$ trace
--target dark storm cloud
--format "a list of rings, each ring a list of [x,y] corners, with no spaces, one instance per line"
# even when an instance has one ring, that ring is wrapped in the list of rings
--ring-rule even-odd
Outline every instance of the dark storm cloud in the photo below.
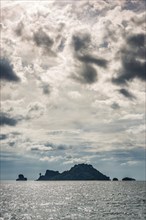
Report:
[[[130,58],[126,56],[124,57],[123,57],[122,61],[123,67],[126,73],[127,73],[127,77],[125,75],[125,79],[127,78],[127,80],[128,80],[132,78],[137,77],[143,80],[145,80],[146,78],[146,73],[145,75],[146,71],[145,73],[146,69],[146,61],[142,62],[144,61],[140,61],[135,59],[131,57],[131,59],[127,59]]]
[[[97,65],[104,68],[107,68],[108,61],[102,58],[98,58],[94,57],[91,55],[86,55],[82,56],[77,56],[78,59],[83,62],[88,63],[96,64]]]
[[[128,56],[126,56],[122,58],[122,69],[119,71],[120,73],[118,77],[112,79],[112,82],[118,84],[126,84],[128,80],[129,81],[135,79],[133,78],[138,78],[144,81],[145,79],[146,81],[146,61],[143,62],[131,57],[130,60]]]
[[[126,45],[125,47],[121,49],[121,61],[122,67],[119,71],[117,77],[116,77],[112,79],[112,82],[118,84],[125,84],[129,81],[133,80],[134,78],[138,78],[144,81],[146,80],[146,55],[145,51],[146,51],[145,35],[142,33],[138,34],[137,34],[129,36],[128,37],[126,40]]]
[[[124,53],[122,54],[126,53],[130,55],[130,56],[134,58],[135,57],[136,58],[137,57],[139,59],[145,60],[146,56],[146,47],[136,47],[138,48],[134,47],[132,51],[128,50],[130,51],[126,50],[125,52],[125,48],[122,52]]]
[[[84,64],[84,66],[83,64],[79,72],[75,75],[76,74],[72,75],[72,77],[73,79],[81,83],[86,84],[92,84],[96,82],[97,80],[97,72],[95,68],[88,64]]]
[[[131,100],[136,98],[133,94],[126,89],[123,88],[118,91],[127,98],[131,99]]]
[[[51,48],[54,42],[50,37],[50,36],[45,33],[42,29],[40,29],[36,32],[35,32],[33,37],[34,41],[36,44],[36,45],[40,47],[40,46],[44,46],[48,48]]]
[[[90,35],[87,33],[78,33],[80,32],[77,33],[72,36],[72,45],[75,51],[79,51],[79,50],[87,48],[87,47],[91,40]]]
[[[11,65],[7,59],[3,58],[4,59],[0,59],[0,79],[3,80],[16,82],[20,81],[19,77],[17,76],[13,70],[13,66]]]
[[[122,48],[121,52],[123,55],[124,56],[125,54],[131,58],[135,59],[139,58],[144,59],[146,59],[146,35],[145,35],[142,33],[138,34],[134,34],[130,36],[127,37],[126,42],[126,47],[124,48]],[[128,50],[128,46],[130,47]]]
[[[4,134],[0,134],[0,140],[4,140],[8,138],[8,135]]]
[[[16,120],[16,119],[11,117],[5,113],[1,112],[0,115],[0,126],[8,125],[9,126],[15,126],[17,124],[18,120]]]
[[[143,33],[139,33],[141,34],[133,35],[127,38],[127,43],[133,45],[131,46],[143,47],[145,45],[145,41],[146,39],[144,34]]]

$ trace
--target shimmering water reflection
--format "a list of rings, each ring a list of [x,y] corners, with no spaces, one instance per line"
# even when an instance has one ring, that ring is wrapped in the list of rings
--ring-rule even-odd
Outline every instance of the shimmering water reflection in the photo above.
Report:
[[[145,190],[145,182],[115,182],[81,181],[61,181],[39,182],[34,181],[20,182],[9,181],[5,182],[1,182],[0,192],[1,190],[0,205],[1,211],[0,220],[63,220],[96,220],[101,219],[106,220],[133,220],[146,219],[146,212],[145,207],[146,203]]]

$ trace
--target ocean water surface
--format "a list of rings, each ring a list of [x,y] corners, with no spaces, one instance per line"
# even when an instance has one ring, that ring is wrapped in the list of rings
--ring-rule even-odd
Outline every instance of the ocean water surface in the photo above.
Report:
[[[146,186],[145,182],[133,181],[135,182],[90,181],[53,181],[45,182],[29,181],[25,182],[5,181],[1,181],[0,194],[0,220],[70,220],[112,220],[116,219],[121,220],[146,220]]]

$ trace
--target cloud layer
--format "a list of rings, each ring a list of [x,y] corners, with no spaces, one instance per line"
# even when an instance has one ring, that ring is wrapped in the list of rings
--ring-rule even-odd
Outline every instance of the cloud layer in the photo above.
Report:
[[[146,47],[145,30],[145,6],[144,1],[111,1],[102,0],[96,1],[92,0],[78,1],[63,1],[55,0],[38,2],[18,1],[2,1],[1,18],[2,43],[0,64],[1,74],[1,103],[2,109],[0,117],[2,152],[2,178],[9,178],[10,170],[6,176],[4,166],[8,170],[17,164],[23,170],[27,170],[27,164],[34,165],[33,172],[43,172],[47,168],[64,170],[69,168],[71,164],[83,162],[90,163],[108,175],[126,175],[127,170],[139,179],[144,179],[144,160],[142,156],[145,144],[144,112],[145,100],[146,60],[145,51]],[[113,171],[116,166],[118,171]],[[33,174],[29,173],[31,179]]]

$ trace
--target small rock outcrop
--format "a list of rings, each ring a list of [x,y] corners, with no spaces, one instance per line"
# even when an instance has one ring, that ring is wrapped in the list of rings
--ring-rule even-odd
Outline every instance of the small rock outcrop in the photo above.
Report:
[[[18,177],[19,178],[15,180],[18,181],[27,181],[27,180],[26,176],[25,178],[23,174],[19,174]]]
[[[135,179],[134,178],[126,177],[121,180],[123,181],[135,181]]]
[[[118,178],[113,178],[113,181],[118,181]]]
[[[41,181],[53,180],[51,179],[60,174],[58,171],[48,170],[47,169],[45,175],[41,175],[41,174],[40,172],[40,177],[36,180]]]
[[[60,173],[57,171],[47,170],[45,174],[46,175],[40,175],[40,178],[39,176],[38,181],[47,180],[109,180],[111,179],[94,168],[93,167],[92,165],[86,164],[77,164],[79,165],[74,165],[69,171],[65,171],[61,173]]]

